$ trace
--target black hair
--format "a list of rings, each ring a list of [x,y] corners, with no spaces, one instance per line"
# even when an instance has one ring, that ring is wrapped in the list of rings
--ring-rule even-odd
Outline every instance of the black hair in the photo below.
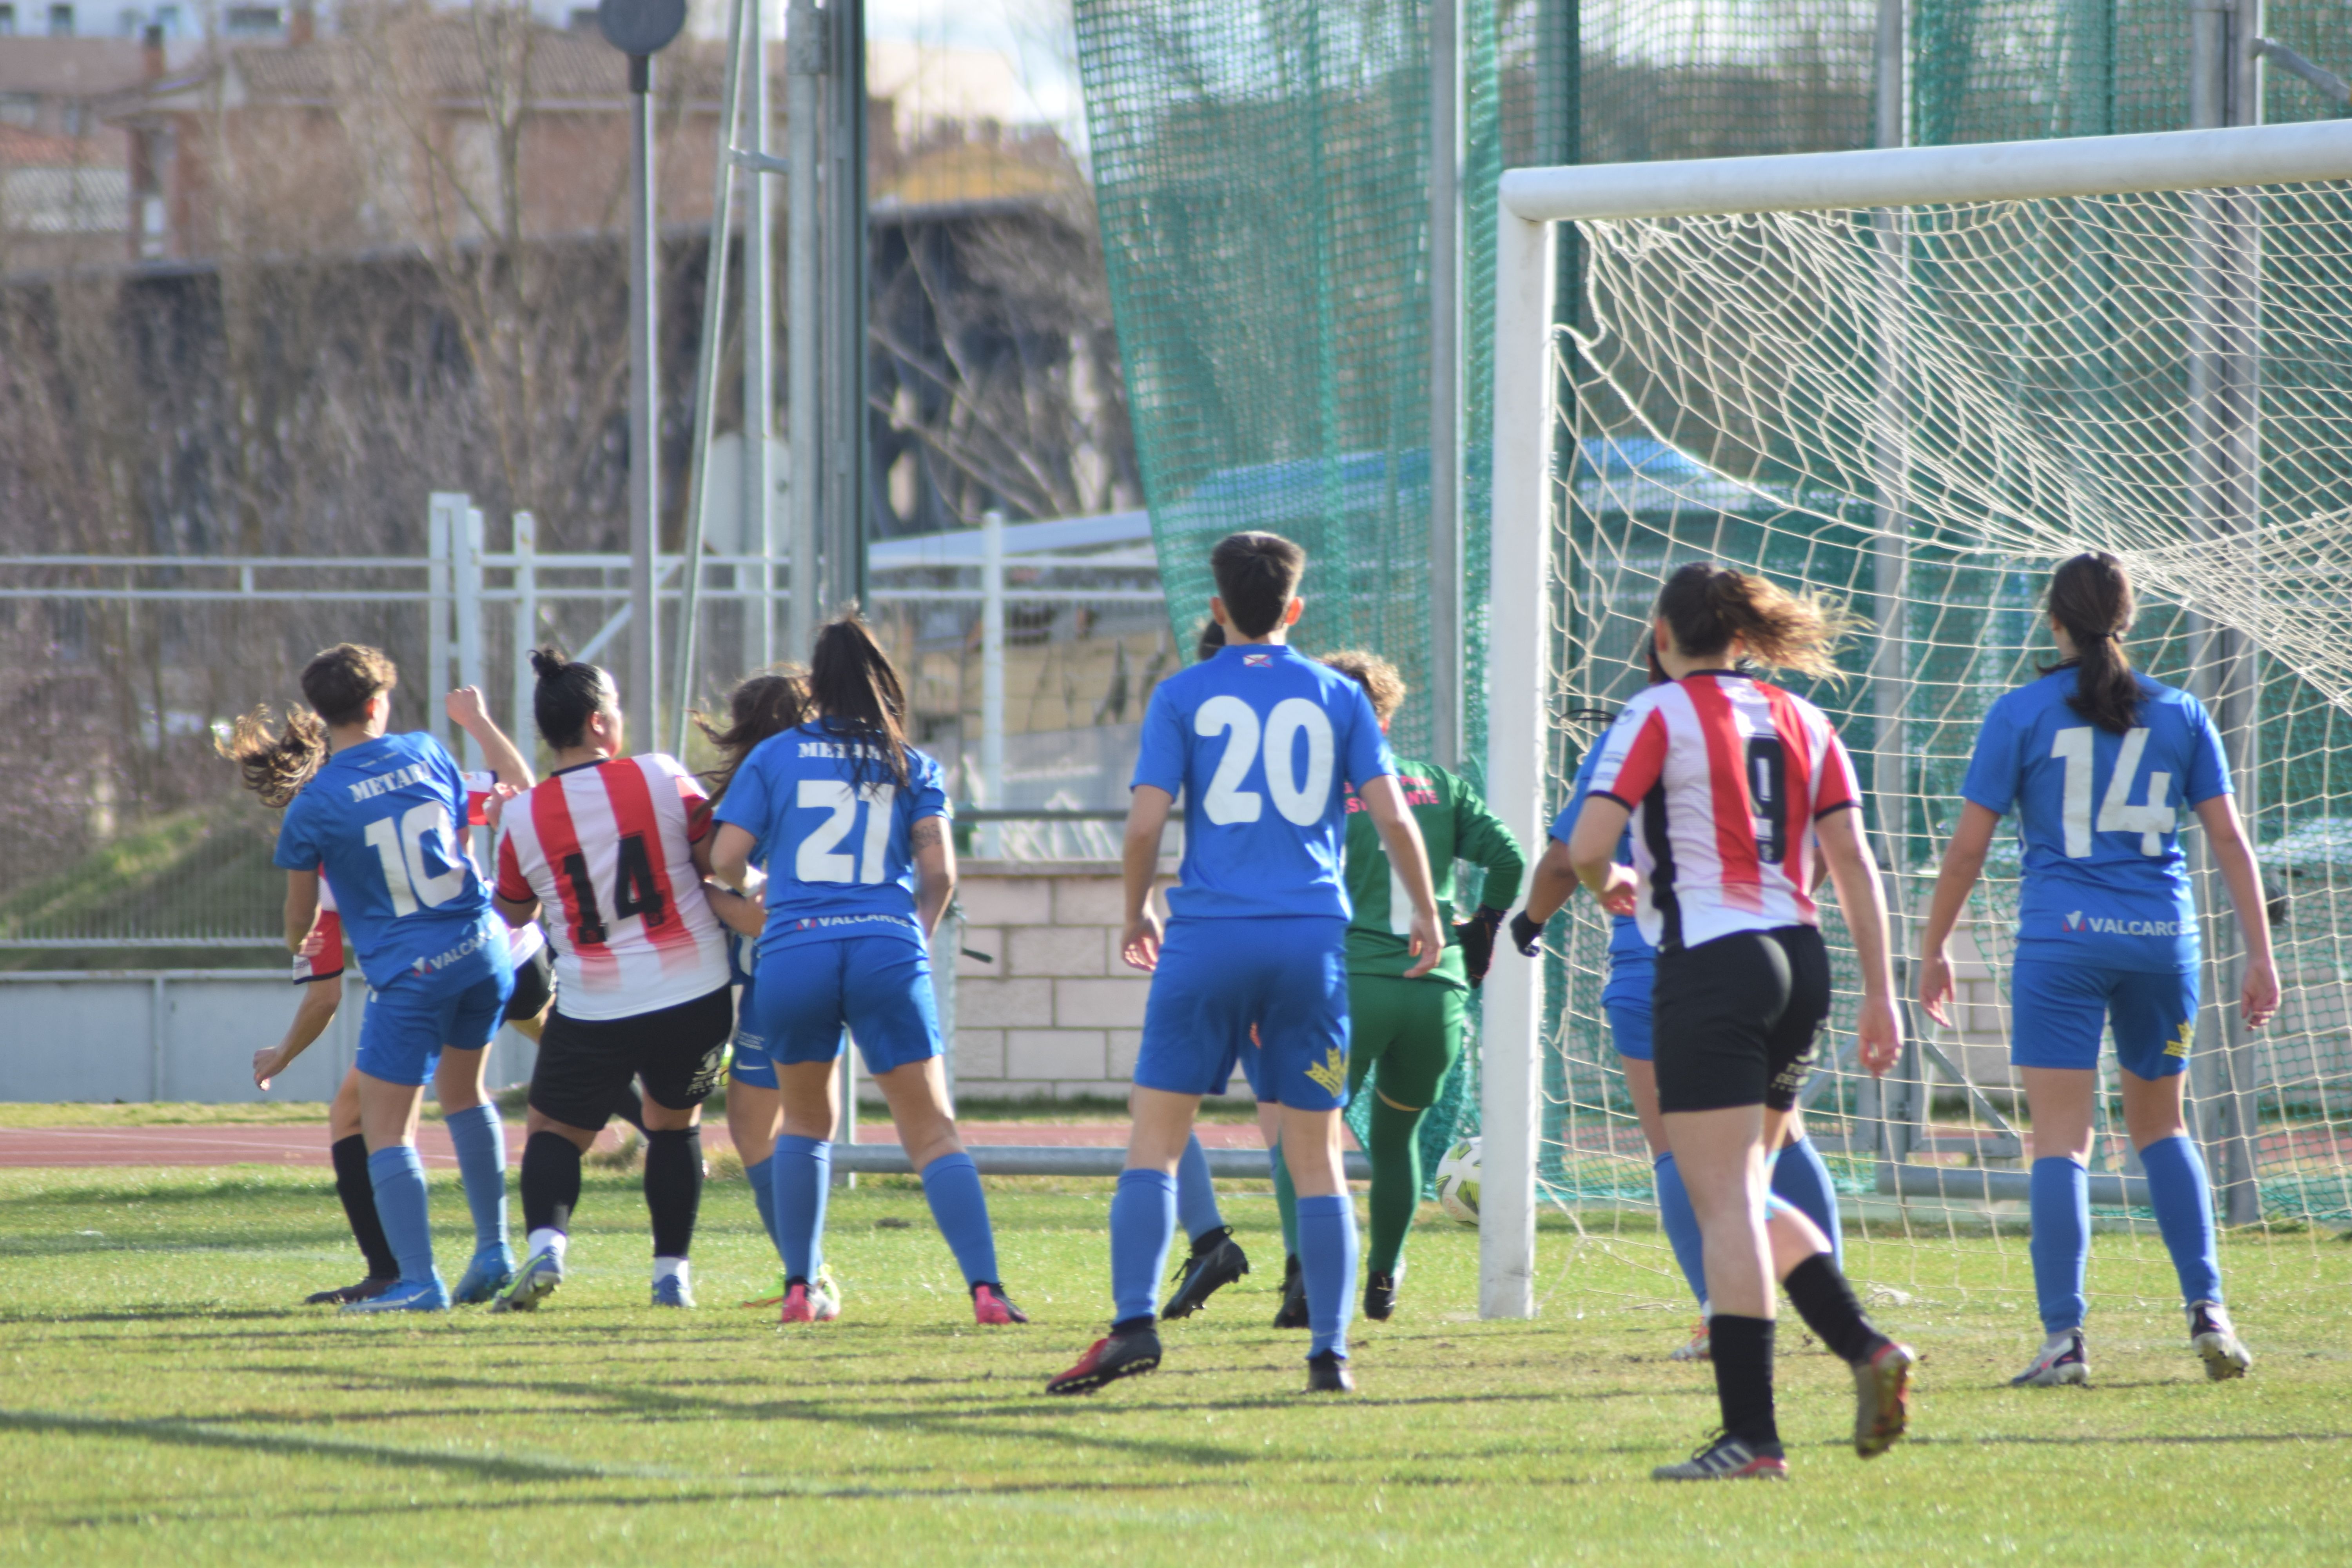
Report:
[[[568,659],[551,646],[534,648],[530,657],[538,678],[533,700],[533,714],[540,733],[551,748],[561,752],[583,745],[587,722],[599,713],[618,714],[618,692],[609,674],[597,665]]]
[[[1835,677],[1834,655],[1839,639],[1854,625],[1840,605],[1811,594],[1792,594],[1764,578],[1711,563],[1695,562],[1681,566],[1668,577],[1656,601],[1655,615],[1667,622],[1678,651],[1698,658],[1723,652],[1735,637],[1744,640],[1754,661],[1767,668],[1793,669],[1817,677]]]
[[[1225,632],[1222,625],[1213,617],[1203,623],[1197,635],[1195,653],[1196,660],[1204,662],[1215,657],[1226,645]]]
[[[852,781],[863,786],[888,781],[903,790],[911,783],[904,724],[908,708],[903,686],[893,665],[853,605],[824,625],[816,637],[808,679],[809,698],[830,731],[865,743],[852,751]]]
[[[762,671],[744,679],[730,695],[729,721],[724,729],[704,713],[694,714],[697,725],[720,755],[720,764],[702,776],[710,782],[709,803],[714,807],[724,796],[735,772],[751,751],[766,739],[798,727],[807,719],[809,704],[805,675],[797,669]]]
[[[2067,699],[2071,710],[2097,727],[2120,735],[2136,725],[2142,692],[2120,638],[2132,624],[2135,609],[2132,587],[2124,563],[2111,552],[2095,551],[2079,553],[2059,565],[2053,574],[2048,600],[2048,612],[2067,632],[2074,645],[2078,668],[2074,693]],[[2045,674],[2064,667],[2062,663],[2043,669]]]
[[[1284,537],[1266,531],[1244,531],[1229,535],[1213,549],[1211,563],[1215,584],[1232,626],[1243,637],[1260,637],[1273,631],[1281,622],[1286,607],[1295,596],[1307,561],[1303,548]]]

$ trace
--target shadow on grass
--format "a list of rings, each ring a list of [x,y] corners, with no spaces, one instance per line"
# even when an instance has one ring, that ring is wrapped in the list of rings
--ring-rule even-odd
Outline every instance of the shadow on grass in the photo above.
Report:
[[[167,1419],[129,1419],[85,1416],[64,1413],[0,1408],[0,1430],[118,1438],[194,1447],[237,1449],[298,1458],[322,1458],[407,1468],[435,1469],[491,1480],[512,1481],[661,1478],[672,1473],[650,1467],[608,1466],[520,1454],[478,1454],[404,1447],[331,1437],[242,1431],[209,1424]]]

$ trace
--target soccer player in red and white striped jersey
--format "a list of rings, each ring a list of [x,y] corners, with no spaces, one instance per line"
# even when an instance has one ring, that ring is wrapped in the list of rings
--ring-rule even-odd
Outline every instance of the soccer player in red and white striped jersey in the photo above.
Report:
[[[1658,659],[1669,679],[1637,695],[1608,736],[1568,847],[1577,875],[1612,914],[1633,913],[1656,949],[1653,1005],[1655,1084],[1666,1134],[1703,1230],[1712,1357],[1722,1413],[1722,1436],[1685,1462],[1655,1469],[1656,1479],[1783,1479],[1787,1470],[1772,1406],[1773,1279],[1779,1277],[1809,1328],[1853,1368],[1857,1392],[1856,1451],[1866,1459],[1886,1449],[1904,1431],[1911,1353],[1871,1327],[1835,1264],[1828,1238],[1791,1205],[1768,1196],[1767,1152],[1778,1147],[1830,1010],[1831,968],[1811,894],[1816,856],[1823,857],[1854,947],[1864,991],[1856,1029],[1864,1064],[1875,1074],[1891,1065],[1898,1044],[1885,900],[1862,828],[1853,768],[1832,726],[1812,703],[1749,676],[1748,661],[1832,679],[1841,614],[1749,574],[1699,562],[1675,571],[1660,592],[1653,626]],[[1628,869],[1614,856],[1630,817],[1637,865]]]
[[[604,670],[542,649],[531,655],[539,674],[534,714],[556,763],[545,781],[499,805],[496,891],[499,910],[515,925],[548,912],[559,990],[531,1079],[521,1184],[530,1255],[497,1310],[531,1310],[561,1282],[583,1153],[632,1077],[645,1085],[645,1194],[653,1222],[655,1305],[692,1306],[688,1259],[703,1180],[698,1123],[702,1101],[715,1087],[734,1021],[724,933],[704,891],[709,827],[702,786],[676,759],[658,752],[625,757],[618,694]]]

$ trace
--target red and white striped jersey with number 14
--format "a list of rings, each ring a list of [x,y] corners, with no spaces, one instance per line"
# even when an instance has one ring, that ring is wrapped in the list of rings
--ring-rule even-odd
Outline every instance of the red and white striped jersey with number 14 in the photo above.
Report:
[[[562,770],[506,804],[498,847],[497,893],[511,902],[541,901],[556,950],[557,1010],[573,1019],[600,1020],[641,1015],[696,999],[729,984],[723,931],[707,901],[691,847],[708,830],[708,815],[696,811],[707,794],[677,760],[664,753],[651,753]]]
[[[1852,762],[1830,721],[1815,705],[1793,694],[1732,671],[1705,671],[1649,688],[1632,700],[1603,739],[1590,794],[1612,798],[1634,813],[1632,836],[1642,889],[1635,912],[1644,938],[1664,952],[1691,947],[1738,931],[1819,924],[1811,889],[1817,850],[1813,824],[1823,816],[1861,804]]]

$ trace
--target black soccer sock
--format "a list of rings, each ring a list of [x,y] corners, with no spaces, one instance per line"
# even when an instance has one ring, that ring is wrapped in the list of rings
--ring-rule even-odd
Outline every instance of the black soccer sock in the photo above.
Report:
[[[699,1127],[647,1131],[644,1168],[644,1191],[651,1219],[654,1257],[660,1258],[687,1258],[692,1242],[704,1179]]]
[[[356,1134],[333,1142],[331,1150],[337,1191],[355,1241],[362,1254],[370,1279],[396,1279],[401,1272],[380,1221],[376,1208],[364,1138]]]
[[[1870,1325],[1849,1285],[1827,1253],[1819,1253],[1798,1264],[1782,1281],[1785,1291],[1809,1329],[1834,1353],[1852,1364],[1864,1361],[1887,1342]]]
[[[551,1229],[566,1234],[582,1189],[582,1152],[568,1137],[544,1129],[530,1135],[524,1151],[520,1182],[526,1232]]]
[[[1718,1311],[1710,1320],[1710,1355],[1717,1380],[1722,1424],[1727,1434],[1762,1452],[1768,1445],[1777,1451],[1780,1441],[1775,1416],[1773,1389],[1774,1324],[1771,1320],[1735,1316]]]

